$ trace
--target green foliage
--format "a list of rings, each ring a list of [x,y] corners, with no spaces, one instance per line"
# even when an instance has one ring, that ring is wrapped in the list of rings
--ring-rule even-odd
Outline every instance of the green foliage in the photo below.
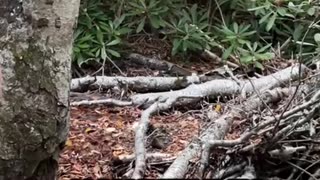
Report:
[[[179,53],[185,53],[188,51],[195,51],[202,50],[207,47],[214,44],[208,40],[209,32],[204,32],[208,25],[208,14],[202,9],[199,10],[198,6],[195,4],[189,8],[183,9],[181,14],[181,18],[177,19],[171,19],[171,23],[167,24],[171,31],[167,34],[173,42],[172,55]]]
[[[156,39],[159,33],[164,33],[165,37],[172,45],[172,55],[186,54],[191,51],[199,51],[218,47],[223,50],[222,59],[227,59],[232,55],[238,57],[243,64],[253,64],[263,69],[263,61],[274,58],[271,48],[280,45],[286,44],[285,53],[280,56],[302,55],[303,59],[313,59],[319,56],[320,46],[319,23],[320,5],[316,1],[302,0],[259,0],[255,1],[249,0],[217,0],[218,5],[212,1],[166,0],[134,0],[128,1],[122,0],[118,1],[86,0],[81,8],[78,26],[75,36],[74,49],[74,60],[80,65],[91,59],[102,60],[120,57],[120,48],[128,35],[132,33],[143,33],[154,34]]]
[[[240,59],[241,63],[246,64],[253,64],[258,68],[263,69],[263,65],[258,61],[265,60],[269,60],[273,58],[274,56],[274,54],[266,51],[269,47],[270,49],[271,44],[269,44],[265,46],[258,49],[258,43],[256,42],[252,44],[254,45],[252,46],[251,47],[251,43],[246,43],[246,49],[240,48],[238,48],[239,52],[241,53],[241,57]]]
[[[221,42],[222,42],[226,43],[228,47],[225,51],[223,55],[223,59],[229,58],[230,54],[235,54],[238,49],[239,48],[243,47],[244,44],[250,44],[249,38],[254,34],[256,33],[256,31],[250,30],[250,25],[242,25],[244,24],[238,25],[235,21],[231,26],[231,27],[222,26],[221,28],[215,28],[221,33],[220,38],[221,36]]]
[[[76,61],[79,66],[84,63],[86,63],[90,60],[95,60],[100,61],[100,59],[104,60],[113,58],[114,57],[121,57],[117,49],[121,42],[121,36],[130,32],[130,28],[122,27],[121,25],[124,19],[124,15],[112,21],[102,10],[101,5],[103,4],[98,0],[91,0],[86,2],[86,4],[81,6],[78,26],[74,36],[73,60]]]
[[[156,29],[158,29],[161,27],[165,27],[165,22],[163,18],[164,17],[167,12],[168,14],[169,8],[167,2],[168,1],[156,0],[134,0],[130,1],[127,1],[125,5],[126,9],[126,13],[125,11],[126,16],[128,16],[130,20],[128,24],[129,27],[133,27],[135,28],[137,33],[141,32],[145,26],[147,24]]]

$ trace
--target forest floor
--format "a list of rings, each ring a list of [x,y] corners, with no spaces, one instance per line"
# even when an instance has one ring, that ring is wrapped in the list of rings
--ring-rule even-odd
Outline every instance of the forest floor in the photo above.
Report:
[[[73,179],[108,179],[121,178],[132,172],[134,165],[135,131],[141,116],[143,109],[135,106],[123,107],[100,105],[72,106],[71,111],[70,132],[64,149],[60,156],[58,176],[60,180]],[[167,169],[170,165],[189,144],[193,140],[201,134],[213,124],[209,120],[207,112],[212,111],[221,117],[225,108],[231,110],[238,107],[236,97],[222,97],[222,99],[211,99],[206,97],[202,102],[181,107],[174,107],[151,116],[146,139],[146,145],[147,155],[159,153],[164,158],[155,162],[148,161],[144,178],[150,179],[159,178]],[[185,58],[171,59],[169,55],[171,47],[161,40],[144,38],[135,38],[131,43],[132,47],[129,51],[149,57],[165,60],[193,73],[202,74],[221,68],[221,64],[196,55],[191,55]],[[296,177],[300,172],[290,170],[296,169],[294,163],[308,159],[308,163],[302,164],[306,167],[309,163],[314,164],[319,155],[313,155],[310,150],[308,156],[298,153],[292,166],[287,167],[291,162],[278,158],[270,157],[265,148],[270,146],[265,135],[247,140],[250,145],[261,145],[260,154],[256,151],[248,156],[245,155],[239,158],[240,154],[234,153],[231,161],[238,163],[246,161],[251,165],[251,156],[259,171],[271,176]],[[255,121],[271,119],[274,114],[280,114],[290,100],[285,98],[276,105],[271,103],[268,110],[252,110],[250,117],[232,117],[234,121],[222,139],[229,140],[239,139],[245,131],[256,125]],[[126,64],[126,60],[116,62],[121,65],[121,72],[109,64],[105,66],[104,76],[120,76],[124,73],[127,77],[144,76],[169,76],[166,74],[162,74],[161,70],[152,70],[147,66],[140,66],[136,67]],[[97,100],[111,98],[121,100],[126,100],[136,93],[129,90],[114,92],[113,90],[101,91],[99,89],[71,96],[71,102],[86,100]],[[254,79],[267,76],[292,65],[291,61],[277,58],[264,64],[266,68],[258,73],[254,68],[234,72],[243,79],[243,74],[253,73]],[[305,134],[288,137],[287,142],[283,141],[279,144],[270,145],[280,151],[286,145],[302,147],[304,152],[307,146],[318,152],[317,146],[310,145],[309,140],[305,138]],[[216,150],[210,156],[209,162],[212,172],[226,161],[227,148],[214,149]],[[189,165],[188,172],[185,177],[194,178],[196,166],[199,166],[199,160],[191,159]],[[102,75],[96,72],[102,65],[83,71],[81,76],[92,75]],[[292,108],[302,100],[298,96],[288,108]],[[262,134],[270,131],[270,127],[265,132],[262,128]],[[319,132],[315,137],[320,136]],[[271,116],[268,112],[272,111]],[[264,171],[267,167],[268,172]]]
[[[128,164],[124,165],[118,165],[116,159],[119,157],[132,154],[134,149],[134,127],[139,120],[142,111],[137,108],[129,107],[86,106],[88,107],[71,107],[71,120],[69,136],[64,149],[60,156],[59,169],[59,177],[61,180],[66,179],[93,179],[104,178],[109,179],[117,177],[117,175],[126,172]],[[200,109],[188,111],[188,109],[180,109],[156,115],[151,118],[151,122],[155,129],[161,130],[167,137],[165,145],[153,145],[147,152],[158,152],[175,156],[187,146],[191,139],[199,134],[199,130],[204,124]],[[175,63],[191,71],[195,71],[202,73],[206,72],[214,68],[214,64],[199,58],[191,58],[186,61],[182,59]],[[134,43],[140,43],[139,49],[134,52],[143,53],[144,55],[159,54],[168,54],[168,47],[164,47],[162,42],[156,42],[163,45],[155,45],[154,41],[147,41],[144,38],[144,42],[137,41]],[[139,68],[129,68],[124,71],[129,76],[157,76],[159,72],[151,70],[145,67]],[[82,99],[99,99],[110,95],[94,92],[86,97]],[[146,175],[147,178],[156,178],[157,174],[152,171],[157,166],[148,168]],[[112,74],[110,71],[107,75],[119,75],[118,73]],[[164,163],[161,167],[167,167]]]

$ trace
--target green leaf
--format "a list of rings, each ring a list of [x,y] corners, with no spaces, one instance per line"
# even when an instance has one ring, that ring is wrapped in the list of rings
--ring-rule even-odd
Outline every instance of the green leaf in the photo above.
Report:
[[[142,31],[144,27],[146,18],[144,17],[139,24],[136,30],[136,33],[138,33]]]
[[[255,61],[255,67],[260,68],[258,69],[264,70],[264,66],[260,63],[261,62]]]
[[[274,58],[275,54],[274,56],[274,53],[267,52],[267,53],[260,54],[256,54],[254,55],[258,58],[256,59],[263,60],[269,60],[273,58]]]
[[[270,13],[269,13],[264,16],[259,20],[259,24],[261,24],[265,22],[270,16],[272,13],[271,11]]]
[[[197,6],[198,8],[197,4],[195,4],[191,7],[190,11],[191,13],[192,23],[197,23],[197,12],[198,14],[197,10]]]
[[[196,42],[186,41],[186,43],[187,43],[189,48],[193,50],[202,50],[203,49],[201,45]]]
[[[233,28],[235,33],[238,34],[239,30],[239,28],[238,24],[234,22],[233,24]]]
[[[314,40],[318,43],[320,43],[320,33],[316,33],[314,36]]]
[[[277,13],[281,15],[281,16],[285,16],[287,12],[285,8],[281,7],[280,7],[278,8],[277,9]]]
[[[78,47],[82,49],[85,49],[90,47],[90,45],[88,44],[77,44]]]
[[[76,47],[73,47],[73,52],[78,53],[82,52],[81,51],[78,47],[74,46]]]
[[[256,31],[249,31],[251,32],[246,32],[241,34],[241,36],[248,36],[252,35],[256,33]]]
[[[173,42],[172,55],[175,55],[177,53],[182,41],[181,39],[174,39]]]
[[[238,39],[238,42],[241,44],[245,44],[249,42],[251,42],[246,40],[240,39]]]
[[[80,68],[81,66],[84,62],[84,59],[80,54],[77,58],[77,63]]]
[[[270,47],[271,47],[272,44],[271,43],[261,48],[256,52],[258,53],[262,53],[263,52]]]
[[[269,20],[266,27],[266,31],[270,31],[274,25],[275,23],[276,17],[277,19],[277,15],[275,12],[273,15]]]
[[[297,28],[296,26],[293,33],[293,37],[294,41],[298,41],[302,34],[303,34],[304,26],[300,24],[298,24]]]
[[[103,46],[100,51],[101,53],[101,59],[105,60],[107,56],[105,46]]]
[[[108,43],[106,46],[111,46],[119,44],[121,41],[119,38],[116,39]]]
[[[229,48],[225,50],[222,56],[222,59],[226,59],[231,55],[233,48],[231,45]]]
[[[313,16],[314,15],[316,10],[315,11],[315,7],[312,7],[307,10],[308,15]]]
[[[254,59],[254,57],[250,55],[246,56],[244,56],[240,57],[240,61],[243,63],[248,64],[252,63]]]
[[[118,30],[118,32],[120,35],[127,34],[131,32],[131,29],[129,28],[122,28]]]
[[[252,51],[256,51],[257,47],[258,47],[258,43],[256,42],[254,42],[253,46]]]
[[[98,34],[96,34],[98,42],[101,44],[104,44],[103,35],[102,31],[98,28],[97,27],[97,32],[96,33]]]
[[[151,16],[150,18],[150,22],[153,27],[157,29],[160,27],[159,17],[157,16]]]
[[[257,7],[256,7],[248,9],[248,11],[256,11],[262,9],[266,8],[264,7],[266,6],[259,6]]]
[[[95,57],[99,57],[100,55],[101,48],[100,50],[100,48],[96,51],[95,56]]]
[[[118,52],[111,49],[108,49],[105,51],[109,52],[112,56],[116,57],[120,57],[121,56]]]
[[[294,18],[296,17],[292,14],[288,13],[286,13],[285,16],[293,18]]]

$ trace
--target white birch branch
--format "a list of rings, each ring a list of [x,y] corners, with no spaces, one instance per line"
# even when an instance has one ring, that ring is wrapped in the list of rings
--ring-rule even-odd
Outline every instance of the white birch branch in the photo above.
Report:
[[[278,86],[285,85],[292,79],[297,79],[299,75],[299,65],[295,65],[270,75],[257,79],[251,80],[251,84],[249,80],[241,81],[240,80],[240,84],[232,80],[214,80],[206,82],[201,84],[196,84],[198,85],[193,84],[184,89],[174,91],[153,93],[139,94],[132,96],[131,98],[134,104],[152,104],[158,100],[169,99],[175,98],[183,96],[196,96],[203,97],[211,95],[228,95],[239,94],[240,92],[253,93],[255,88],[258,91],[264,89],[267,87],[271,89]],[[304,76],[305,66],[302,66],[302,76]]]
[[[137,92],[160,91],[168,91],[173,89],[177,89],[184,88],[191,84],[196,83],[201,83],[201,77],[199,76],[172,77],[145,77],[141,76],[135,77],[119,77],[99,76],[94,77],[87,77],[72,79],[71,84],[71,91],[80,91],[86,88],[93,89],[97,89],[100,87],[105,89],[109,89],[117,86],[120,87],[127,86],[128,88]]]

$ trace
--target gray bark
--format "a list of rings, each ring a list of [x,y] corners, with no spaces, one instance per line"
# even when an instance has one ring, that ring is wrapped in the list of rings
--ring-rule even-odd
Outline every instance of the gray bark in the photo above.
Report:
[[[57,167],[57,160],[59,152],[63,146],[68,133],[69,115],[69,99],[70,73],[73,29],[77,18],[80,0],[0,0],[0,99],[0,179],[55,179],[55,174]]]

